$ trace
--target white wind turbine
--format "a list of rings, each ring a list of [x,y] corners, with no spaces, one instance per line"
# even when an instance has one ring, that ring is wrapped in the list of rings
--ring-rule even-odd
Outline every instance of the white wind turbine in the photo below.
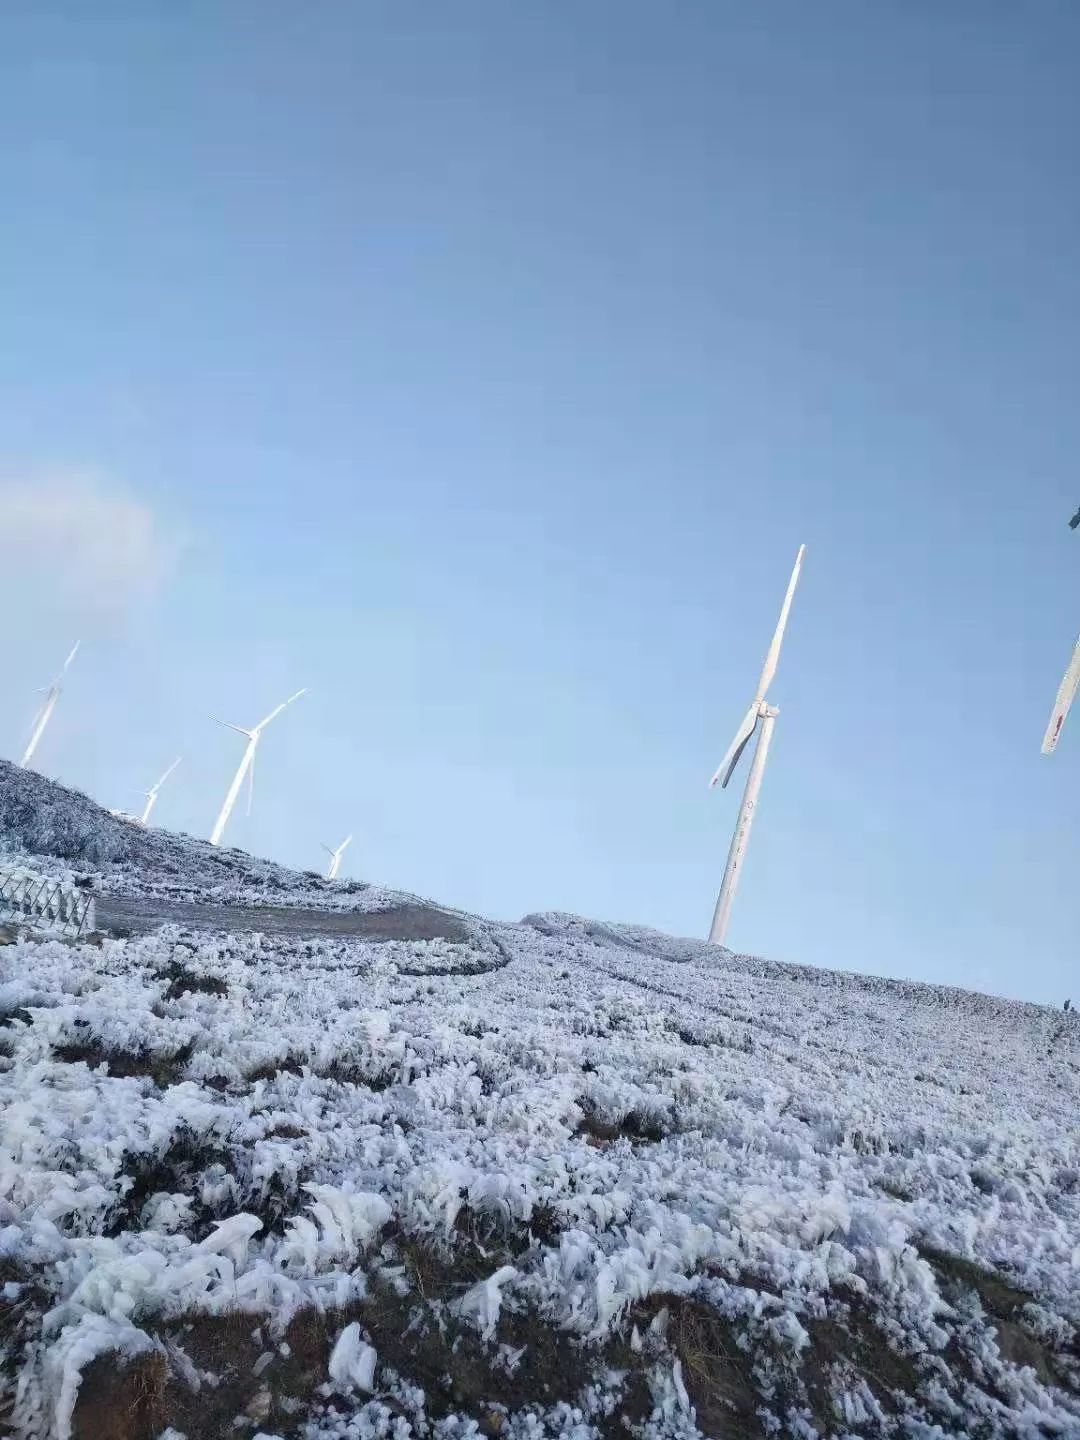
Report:
[[[263,731],[281,712],[307,691],[305,686],[280,704],[250,731],[226,722],[219,722],[247,737],[248,743],[238,768],[227,793],[221,810],[210,837],[210,843],[217,846],[220,842],[244,780],[245,776],[249,776],[248,814],[250,814],[254,780],[254,762],[256,750]]]
[[[322,847],[331,858],[327,876],[327,880],[335,880],[339,872],[342,856],[354,836],[350,835],[335,850],[323,844]]]
[[[1080,638],[1078,638],[1069,664],[1060,685],[1041,747],[1041,752],[1046,755],[1052,754],[1056,748],[1063,725],[1080,686]],[[1076,530],[1080,525],[1080,508],[1069,522],[1069,529]]]
[[[1048,725],[1042,742],[1041,753],[1048,755],[1054,752],[1065,720],[1080,685],[1080,638],[1078,638],[1071,660],[1060,685]]]
[[[139,822],[145,826],[155,805],[158,793],[165,782],[181,762],[182,757],[177,757],[162,775],[158,781],[145,793],[146,803]]]
[[[31,737],[20,763],[23,768],[27,767],[33,756],[55,708],[61,692],[64,676],[73,661],[81,643],[77,641],[68,656],[59,674],[47,690],[45,699],[36,719]]]
[[[776,671],[782,642],[805,551],[804,544],[799,549],[783,603],[778,623],[767,654],[753,701],[720,765],[710,781],[710,788],[719,783],[725,788],[745,748],[757,729],[758,737],[716,905],[709,937],[710,943],[723,944],[738,882],[745,857],[774,726],[779,710],[767,703],[766,693]]]

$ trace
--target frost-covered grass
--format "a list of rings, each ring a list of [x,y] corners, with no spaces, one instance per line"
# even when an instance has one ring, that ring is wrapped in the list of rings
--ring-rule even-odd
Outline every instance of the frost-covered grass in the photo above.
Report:
[[[1080,1023],[1072,1016],[957,991],[770,965],[634,929],[541,915],[519,928],[474,922],[468,943],[325,941],[179,935],[71,946],[52,941],[0,947],[0,1412],[18,1437],[391,1437],[687,1436],[1080,1436]]]
[[[89,797],[0,759],[0,860],[32,855],[35,870],[64,879],[80,878],[91,883],[95,894],[125,897],[154,897],[167,901],[216,903],[221,905],[295,907],[335,911],[379,911],[417,898],[355,880],[328,881],[313,871],[298,872],[234,848],[212,846],[205,840],[142,825],[102,809]]]

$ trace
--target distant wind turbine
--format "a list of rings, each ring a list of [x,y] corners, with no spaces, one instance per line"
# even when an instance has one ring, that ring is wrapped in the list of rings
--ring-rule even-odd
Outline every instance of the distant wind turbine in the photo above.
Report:
[[[281,712],[306,692],[306,686],[280,704],[250,731],[223,721],[217,722],[247,737],[248,743],[238,768],[227,793],[221,810],[210,837],[210,843],[216,846],[220,843],[245,777],[249,776],[248,814],[250,814],[254,780],[254,760],[259,741],[264,730]]]
[[[322,847],[331,858],[327,876],[328,881],[336,879],[339,872],[342,856],[354,836],[350,835],[335,850],[323,844]]]
[[[717,901],[709,937],[710,942],[719,945],[723,943],[750,835],[774,726],[779,710],[767,703],[766,692],[776,672],[782,642],[806,547],[802,545],[799,549],[783,603],[778,623],[767,654],[753,701],[720,765],[710,781],[710,787],[720,784],[726,787],[746,746],[757,730],[758,738],[728,856],[721,888]]]
[[[1078,638],[1068,667],[1060,685],[1041,747],[1041,753],[1048,755],[1053,753],[1056,748],[1064,722],[1080,687],[1080,638]]]
[[[145,792],[146,802],[143,812],[140,818],[140,824],[146,825],[156,802],[158,792],[164,783],[181,762],[182,757],[177,757],[148,792]]]
[[[46,696],[35,722],[32,734],[20,764],[23,768],[27,767],[33,756],[55,708],[61,692],[63,679],[73,661],[81,643],[77,641],[68,656],[59,674],[47,690]]]
[[[1062,728],[1080,686],[1080,639],[1078,637],[1070,662],[1062,679],[1044,736],[1040,752],[1048,756],[1056,749]],[[1071,529],[1080,528],[1080,508],[1068,523]]]

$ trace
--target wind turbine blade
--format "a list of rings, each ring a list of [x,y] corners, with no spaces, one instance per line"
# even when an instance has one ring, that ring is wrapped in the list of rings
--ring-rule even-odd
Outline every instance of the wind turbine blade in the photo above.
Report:
[[[307,686],[298,691],[276,707],[262,720],[256,726],[253,733],[258,734],[279,714],[307,691]]]
[[[1041,753],[1048,755],[1054,752],[1065,720],[1080,685],[1080,638],[1078,638],[1070,663],[1063,678],[1056,697],[1048,726],[1042,742]]]
[[[34,754],[56,706],[61,690],[58,682],[49,687],[45,700],[36,715],[30,738],[20,763],[23,768],[27,767]]]
[[[745,747],[754,733],[759,717],[759,702],[755,701],[748,711],[739,727],[731,744],[710,782],[711,789],[719,782],[722,788],[726,787]]]
[[[45,697],[35,711],[33,720],[31,726],[31,730],[35,729],[53,702],[54,696],[54,687],[50,687],[42,692]]]
[[[802,544],[799,549],[786,592],[777,626],[765,659],[755,698],[759,702],[764,698],[777,669],[780,651],[806,547]]]
[[[177,767],[183,757],[177,757],[148,792],[142,792],[149,796],[155,796],[165,782]]]
[[[225,728],[229,728],[243,735],[249,739],[253,738],[253,732],[237,726],[229,722],[225,722],[214,716],[209,716],[212,720]]]
[[[252,812],[255,771],[256,752],[253,750],[251,762],[248,772],[248,782],[247,815],[249,818]]]
[[[287,702],[280,704],[258,723],[253,729],[252,733],[256,735],[260,734],[286,707]]]
[[[81,640],[76,642],[64,663],[61,672],[61,676],[66,672],[72,663],[81,645]]]
[[[338,853],[342,854],[351,842],[353,838],[351,833],[341,844],[338,848]]]

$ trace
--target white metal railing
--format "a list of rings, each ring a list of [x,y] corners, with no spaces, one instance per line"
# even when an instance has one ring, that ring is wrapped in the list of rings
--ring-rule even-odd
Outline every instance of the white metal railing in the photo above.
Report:
[[[0,920],[8,920],[55,929],[78,936],[94,927],[94,898],[69,881],[41,875],[20,866],[0,868]]]

